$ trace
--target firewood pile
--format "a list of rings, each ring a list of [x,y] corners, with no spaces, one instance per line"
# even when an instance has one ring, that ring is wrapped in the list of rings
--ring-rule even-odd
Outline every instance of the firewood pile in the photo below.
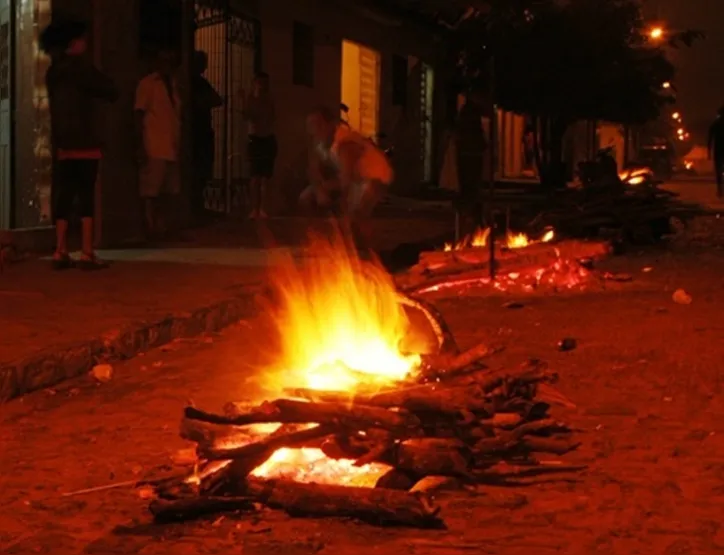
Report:
[[[348,517],[375,524],[433,528],[445,527],[440,510],[420,485],[433,477],[446,477],[464,484],[497,483],[522,476],[556,472],[574,472],[584,468],[539,458],[565,455],[579,446],[570,427],[550,415],[551,406],[573,407],[571,403],[552,387],[558,377],[542,362],[533,360],[513,369],[489,369],[481,361],[500,350],[481,344],[463,353],[424,355],[416,375],[401,383],[360,387],[353,392],[294,389],[285,392],[285,397],[250,406],[246,403],[227,403],[222,413],[212,413],[188,405],[183,414],[180,436],[195,443],[198,460],[197,469],[186,477],[157,484],[150,510],[157,521],[184,520],[212,512],[229,511],[253,512],[262,507],[281,510],[293,516]],[[281,448],[317,448],[330,460],[346,460],[359,469],[377,462],[389,468],[373,488],[294,481],[283,476],[254,473]],[[255,436],[254,426],[279,422],[279,427],[271,433]]]
[[[672,217],[686,221],[701,213],[701,207],[687,204],[678,199],[678,195],[656,186],[628,187],[613,191],[607,190],[572,189],[557,195],[555,206],[542,209],[528,225],[533,227],[550,226],[567,235],[575,237],[614,236],[617,241],[636,244],[647,244],[655,242],[671,232],[669,221]]]
[[[535,289],[543,285],[564,289],[584,281],[593,262],[611,254],[611,244],[606,241],[586,241],[573,239],[547,243],[536,243],[520,248],[511,249],[504,246],[496,248],[493,262],[497,280],[518,281],[524,289]],[[446,250],[430,251],[421,253],[418,264],[396,278],[399,287],[409,293],[418,293],[462,285],[487,282],[491,274],[491,262],[490,249],[485,246]]]

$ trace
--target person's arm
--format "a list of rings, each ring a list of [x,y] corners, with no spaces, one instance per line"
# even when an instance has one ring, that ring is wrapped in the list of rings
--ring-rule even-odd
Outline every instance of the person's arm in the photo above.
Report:
[[[84,82],[85,86],[92,96],[98,99],[110,102],[115,102],[118,98],[119,94],[116,86],[112,79],[89,63],[84,72]]]
[[[205,80],[207,87],[209,95],[209,101],[211,109],[215,108],[220,107],[224,104],[224,100],[221,96],[208,81]]]
[[[711,158],[712,156],[712,152],[714,144],[714,140],[715,132],[716,122],[710,126],[708,136],[707,147],[708,157]]]
[[[134,120],[136,147],[136,151],[140,162],[145,161],[146,156],[144,142],[144,121],[145,115],[150,106],[151,98],[151,92],[147,80],[143,79],[139,83],[136,90],[134,109]]]

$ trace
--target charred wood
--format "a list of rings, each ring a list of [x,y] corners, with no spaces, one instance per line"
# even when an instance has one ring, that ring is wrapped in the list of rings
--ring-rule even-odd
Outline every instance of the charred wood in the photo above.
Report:
[[[246,493],[268,507],[282,510],[293,516],[328,517],[343,517],[354,518],[374,524],[407,526],[421,528],[444,528],[444,522],[438,517],[439,509],[426,496],[388,489],[348,487],[298,483],[290,481],[249,479],[245,487]]]

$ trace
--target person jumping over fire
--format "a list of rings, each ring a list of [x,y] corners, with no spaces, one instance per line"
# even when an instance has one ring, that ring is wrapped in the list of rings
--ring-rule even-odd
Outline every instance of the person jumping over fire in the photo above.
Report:
[[[721,198],[724,197],[724,184],[723,180],[724,168],[724,105],[719,110],[716,118],[710,127],[708,141],[708,151],[709,159],[714,161],[714,170],[717,188],[717,196]]]
[[[306,207],[331,208],[336,196],[339,200],[340,215],[349,222],[355,239],[363,245],[370,240],[370,219],[374,209],[382,198],[387,187],[392,183],[394,172],[386,155],[369,139],[341,123],[339,117],[324,106],[313,111],[307,118],[307,128],[312,144],[312,152],[310,158],[310,184],[300,195],[300,204]]]

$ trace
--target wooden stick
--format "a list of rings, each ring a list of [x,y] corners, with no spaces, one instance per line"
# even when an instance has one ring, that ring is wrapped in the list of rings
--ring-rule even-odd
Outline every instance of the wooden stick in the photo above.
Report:
[[[439,517],[439,507],[434,506],[426,496],[388,489],[365,488],[298,483],[293,481],[248,479],[246,485],[246,493],[267,506],[282,510],[293,516],[332,517],[341,517],[356,518],[371,524],[408,526],[422,528],[444,528],[444,523]]]
[[[203,496],[197,497],[180,499],[171,501],[159,499],[152,501],[148,508],[157,523],[181,522],[201,517],[212,513],[238,511],[254,511],[253,499],[248,497],[211,497]]]
[[[320,425],[310,428],[277,435],[271,435],[259,441],[230,449],[216,448],[212,447],[200,450],[200,455],[207,460],[232,460],[256,457],[268,452],[268,456],[278,449],[284,447],[296,447],[312,440],[317,440],[337,432],[337,427],[332,425]]]
[[[308,402],[283,399],[264,403],[251,412],[234,416],[224,416],[206,412],[188,406],[184,413],[186,418],[217,424],[230,425],[244,425],[269,422],[334,424],[341,423],[357,429],[376,427],[387,429],[410,429],[419,425],[419,420],[411,414],[403,412],[394,412],[371,406],[352,405],[345,403]]]

